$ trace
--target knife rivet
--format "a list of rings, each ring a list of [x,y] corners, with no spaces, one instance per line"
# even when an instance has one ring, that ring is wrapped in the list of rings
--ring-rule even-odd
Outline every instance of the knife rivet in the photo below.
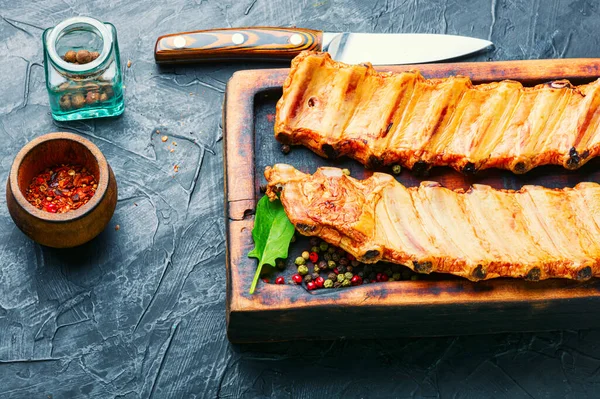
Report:
[[[180,48],[184,47],[186,45],[186,41],[184,37],[182,36],[179,36],[175,37],[173,42],[175,47]]]
[[[293,34],[290,38],[289,40],[292,45],[298,45],[302,43],[302,39],[301,35],[297,34]]]
[[[236,33],[232,35],[232,42],[237,45],[241,44],[245,41],[244,36],[240,33]]]

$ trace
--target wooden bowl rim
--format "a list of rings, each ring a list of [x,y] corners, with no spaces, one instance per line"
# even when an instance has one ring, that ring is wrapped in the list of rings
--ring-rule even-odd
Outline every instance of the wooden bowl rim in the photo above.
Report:
[[[108,164],[104,156],[97,146],[87,139],[76,134],[65,132],[53,132],[38,137],[32,140],[21,149],[16,156],[11,167],[9,178],[11,192],[20,207],[32,216],[41,220],[48,222],[63,223],[73,221],[84,217],[93,211],[99,204],[102,200],[108,188],[109,176]],[[52,213],[41,210],[29,203],[21,191],[18,184],[18,175],[24,158],[36,147],[44,143],[56,140],[63,140],[72,141],[81,144],[92,154],[98,164],[99,176],[98,186],[90,201],[79,208],[65,213]]]

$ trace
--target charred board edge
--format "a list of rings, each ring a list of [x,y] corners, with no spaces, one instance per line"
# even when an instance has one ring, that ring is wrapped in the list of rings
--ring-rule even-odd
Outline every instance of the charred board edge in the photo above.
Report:
[[[305,338],[328,339],[344,336],[355,337],[432,336],[510,331],[525,331],[596,327],[595,309],[600,309],[600,279],[579,282],[567,280],[549,280],[541,282],[506,280],[494,280],[476,283],[466,281],[426,281],[382,283],[316,294],[307,292],[302,287],[280,286],[261,283],[255,295],[249,295],[248,290],[256,262],[246,256],[252,245],[253,208],[256,202],[255,174],[254,155],[254,101],[259,93],[281,87],[288,73],[289,69],[238,71],[228,83],[223,110],[223,131],[227,241],[226,259],[227,275],[226,316],[228,336],[231,342],[253,342],[276,341]],[[397,72],[419,68],[425,77],[441,77],[460,74],[468,76],[476,83],[503,79],[514,79],[533,84],[563,78],[575,81],[588,81],[600,76],[600,59],[581,59],[577,60],[547,60],[399,66],[377,69]],[[315,314],[321,319],[319,330],[312,330]],[[490,317],[489,311],[502,310],[507,316]],[[536,280],[535,273],[527,276],[528,280]],[[378,316],[371,324],[371,314]],[[585,156],[573,153],[573,158]],[[428,319],[427,314],[438,316]],[[581,281],[589,276],[582,275]]]

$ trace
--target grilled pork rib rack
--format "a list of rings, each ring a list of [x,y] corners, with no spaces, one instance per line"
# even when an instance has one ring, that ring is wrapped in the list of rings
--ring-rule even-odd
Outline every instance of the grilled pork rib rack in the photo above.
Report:
[[[549,164],[561,165],[568,169],[576,169],[600,152],[600,80],[574,88],[566,79],[532,87],[524,87],[517,81],[504,81],[474,86],[468,77],[453,77],[442,79],[425,79],[418,72],[392,73],[378,73],[369,65],[349,65],[333,61],[327,53],[304,52],[295,58],[277,107],[275,135],[279,141],[289,144],[302,144],[318,154],[330,158],[349,156],[368,166],[399,164],[421,173],[433,166],[449,166],[466,174],[489,168],[509,169],[515,173],[524,173],[537,166]]]
[[[485,185],[474,185],[470,190],[450,190],[432,182],[422,182],[420,187],[406,188],[389,175],[378,172],[362,181],[344,175],[339,168],[320,167],[314,175],[305,174],[288,165],[278,164],[265,169],[265,176],[268,182],[267,194],[273,200],[278,194],[289,218],[299,232],[309,236],[317,236],[349,253],[362,262],[373,263],[381,260],[404,265],[420,273],[441,272],[464,277],[474,281],[502,277],[511,277],[538,280],[557,277],[584,280],[600,274],[600,184],[582,182],[573,188],[549,189],[537,186],[525,186],[519,191],[497,190]]]

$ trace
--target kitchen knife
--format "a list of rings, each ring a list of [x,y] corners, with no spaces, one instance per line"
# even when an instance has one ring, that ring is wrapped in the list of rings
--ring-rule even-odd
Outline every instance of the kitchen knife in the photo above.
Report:
[[[476,52],[492,45],[490,41],[462,36],[435,34],[388,34],[366,33],[330,33],[300,28],[256,27],[206,30],[165,35],[158,38],[155,47],[155,59],[157,63],[178,62],[190,62],[220,60],[245,60],[249,59],[272,60],[289,60],[304,50],[328,51],[335,60],[352,64],[367,62],[377,65],[406,64],[433,62],[457,57]]]

